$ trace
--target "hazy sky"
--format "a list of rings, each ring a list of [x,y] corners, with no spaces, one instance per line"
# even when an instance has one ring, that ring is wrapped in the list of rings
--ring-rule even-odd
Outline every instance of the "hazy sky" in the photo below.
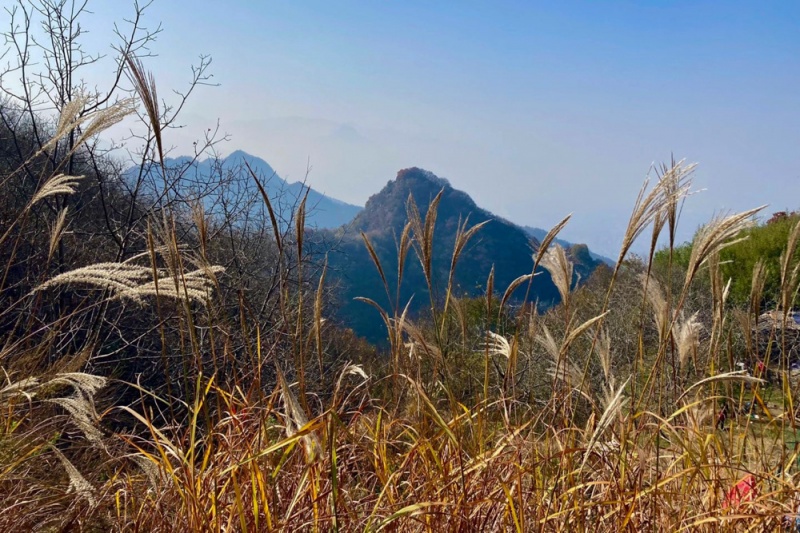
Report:
[[[161,22],[164,30],[153,49],[159,56],[145,62],[157,78],[161,96],[185,83],[198,54],[210,54],[216,87],[201,89],[185,110],[184,129],[167,138],[181,152],[218,120],[231,137],[223,152],[243,149],[266,160],[286,179],[301,179],[310,160],[310,185],[339,199],[362,205],[403,167],[420,166],[446,178],[482,206],[519,224],[549,227],[567,213],[575,212],[565,238],[587,242],[598,252],[615,255],[631,206],[650,164],[674,157],[700,162],[694,183],[707,190],[691,198],[684,211],[683,237],[716,212],[771,204],[769,211],[800,207],[800,4],[796,2],[644,2],[302,1],[298,2],[157,0],[146,13],[151,26]],[[108,46],[110,22],[126,14],[125,1],[94,1],[91,44]]]

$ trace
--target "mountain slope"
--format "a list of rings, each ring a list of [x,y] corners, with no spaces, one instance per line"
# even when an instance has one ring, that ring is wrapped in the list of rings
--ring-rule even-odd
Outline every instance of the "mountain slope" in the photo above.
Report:
[[[469,226],[488,221],[466,247],[456,268],[454,283],[455,296],[483,296],[487,277],[494,266],[495,290],[502,292],[517,277],[530,273],[533,267],[532,255],[539,242],[527,236],[523,229],[482,209],[464,192],[454,189],[447,181],[419,168],[402,169],[379,193],[372,196],[350,226],[350,232],[338,235],[339,240],[334,250],[323,250],[328,252],[330,279],[338,285],[340,298],[338,318],[357,333],[373,341],[385,340],[386,332],[376,311],[354,297],[368,297],[389,310],[399,305],[400,311],[411,298],[410,311],[413,315],[430,308],[430,297],[419,261],[413,249],[408,255],[403,279],[397,300],[397,251],[396,246],[407,220],[407,202],[410,196],[419,208],[422,218],[426,215],[429,203],[442,190],[435,227],[432,266],[435,298],[442,298],[446,288],[452,253],[459,222],[469,217]],[[558,302],[558,293],[547,272],[542,271],[534,278],[529,299],[544,308]],[[389,283],[389,296],[358,232],[363,232],[370,240],[379,259]],[[528,285],[524,284],[515,292],[512,302],[520,305]]]

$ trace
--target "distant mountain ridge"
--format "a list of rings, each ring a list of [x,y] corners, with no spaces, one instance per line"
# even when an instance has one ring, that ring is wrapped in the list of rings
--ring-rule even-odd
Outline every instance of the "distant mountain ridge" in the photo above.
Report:
[[[288,220],[291,210],[296,208],[303,196],[307,193],[306,210],[307,214],[306,223],[308,227],[325,228],[336,228],[348,223],[361,211],[362,207],[347,203],[319,192],[299,181],[290,183],[280,177],[274,169],[264,160],[238,149],[222,159],[210,158],[196,160],[187,156],[166,159],[165,164],[168,173],[175,169],[179,169],[198,183],[229,172],[239,172],[245,183],[254,184],[250,179],[245,164],[249,165],[259,178],[276,210],[279,219]],[[149,172],[160,175],[160,168],[154,166]],[[129,172],[139,169],[131,169]]]

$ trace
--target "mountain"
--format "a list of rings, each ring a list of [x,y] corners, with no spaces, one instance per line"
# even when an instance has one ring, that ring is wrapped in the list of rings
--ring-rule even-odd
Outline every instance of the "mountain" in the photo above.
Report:
[[[378,313],[368,305],[353,298],[366,296],[390,311],[396,304],[397,280],[397,245],[407,220],[407,202],[412,197],[424,219],[430,202],[442,191],[435,227],[432,265],[434,292],[441,298],[446,288],[453,248],[459,223],[469,217],[469,226],[488,221],[474,236],[461,255],[455,271],[454,293],[458,298],[483,296],[488,275],[494,266],[494,288],[501,293],[519,276],[530,274],[533,267],[533,254],[539,243],[519,227],[481,208],[464,192],[453,188],[448,181],[420,168],[403,169],[378,193],[369,198],[364,208],[350,224],[347,231],[319,232],[310,240],[318,253],[327,253],[329,278],[338,288],[339,297],[337,319],[360,335],[374,342],[385,340],[386,332]],[[412,249],[407,256],[399,301],[400,311],[411,298],[409,310],[411,317],[430,307],[430,297],[419,260]],[[528,301],[545,308],[556,303],[559,297],[548,273],[540,268],[541,273],[534,278]],[[381,263],[388,282],[391,302],[359,232],[368,237]],[[585,263],[575,268],[590,272],[599,264],[585,253],[578,258]],[[512,297],[512,304],[521,304],[528,286],[524,283]],[[334,246],[325,246],[324,242],[335,242]]]
[[[266,161],[242,151],[235,151],[223,159],[207,158],[199,161],[187,156],[165,159],[165,166],[169,176],[179,175],[186,189],[201,187],[212,190],[213,185],[228,179],[228,187],[225,193],[231,197],[259,198],[255,184],[248,172],[245,163],[255,172],[270,198],[279,220],[289,220],[291,210],[296,208],[304,194],[308,193],[306,204],[306,225],[313,228],[336,228],[348,223],[361,211],[361,207],[343,202],[319,192],[298,181],[290,183],[280,177]],[[150,175],[157,178],[161,173],[160,168],[154,166],[149,171]],[[139,171],[137,167],[126,172],[129,177]],[[217,198],[219,194],[215,191],[208,198]]]
[[[544,229],[528,226],[520,226],[523,230],[538,241],[541,241],[549,231]],[[588,252],[593,260],[603,262],[612,267],[615,265],[615,261],[610,258],[593,252],[590,249]],[[557,238],[554,241],[563,247],[568,250],[576,246],[587,246],[581,243],[577,245],[568,241]]]

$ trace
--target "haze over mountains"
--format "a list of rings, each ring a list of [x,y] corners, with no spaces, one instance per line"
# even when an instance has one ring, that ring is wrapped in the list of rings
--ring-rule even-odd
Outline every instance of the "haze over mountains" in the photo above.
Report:
[[[199,160],[186,156],[166,159],[167,168],[178,168],[190,164],[192,168],[191,173],[200,176],[211,176],[220,174],[220,168],[223,172],[244,170],[246,162],[256,172],[267,190],[271,200],[279,199],[283,194],[287,194],[294,204],[308,189],[309,193],[308,201],[307,226],[332,229],[343,225],[353,220],[364,207],[344,202],[312,188],[300,181],[290,183],[279,175],[267,161],[242,150],[236,150],[224,158],[217,160],[210,158]],[[547,229],[521,225],[522,229],[538,241],[546,235]],[[593,258],[612,264],[614,260],[590,251]],[[572,247],[574,243],[560,238],[555,241],[566,248]]]

